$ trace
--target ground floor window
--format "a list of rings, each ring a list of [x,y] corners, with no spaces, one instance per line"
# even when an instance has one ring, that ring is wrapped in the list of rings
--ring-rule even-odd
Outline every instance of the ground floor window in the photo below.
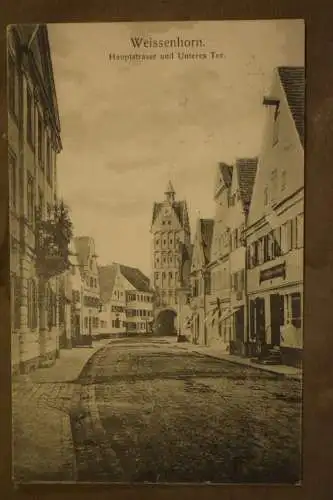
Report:
[[[88,329],[88,317],[85,317],[84,319],[84,323],[85,329]]]
[[[301,328],[302,322],[302,297],[300,292],[295,292],[285,296],[285,301],[286,323],[292,324],[296,328]]]
[[[20,309],[21,305],[21,279],[17,276],[14,273],[11,277],[11,325],[13,329],[18,330],[20,327],[21,313]]]
[[[37,288],[35,280],[33,278],[28,280],[27,300],[28,304],[28,328],[32,329],[36,329],[37,327],[37,292]]]

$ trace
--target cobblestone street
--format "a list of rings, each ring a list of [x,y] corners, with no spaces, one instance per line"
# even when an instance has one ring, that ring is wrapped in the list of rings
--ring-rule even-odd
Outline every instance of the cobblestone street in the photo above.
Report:
[[[114,342],[94,355],[82,373],[75,394],[76,399],[71,399],[71,420],[79,481],[218,482],[297,483],[300,479],[300,444],[301,382],[262,371],[184,351],[161,340],[122,339]]]

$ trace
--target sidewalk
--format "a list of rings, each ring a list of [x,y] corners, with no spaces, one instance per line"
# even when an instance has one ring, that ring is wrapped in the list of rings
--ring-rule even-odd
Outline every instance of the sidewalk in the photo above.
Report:
[[[62,349],[60,352],[60,356],[52,366],[43,368],[39,368],[28,375],[24,376],[27,381],[34,383],[50,383],[73,382],[77,379],[86,363],[90,359],[93,354],[110,342],[110,339],[101,339],[101,340],[93,342],[92,347],[77,347],[70,349]],[[19,375],[13,378],[13,381],[19,380],[23,380],[23,376]]]
[[[74,383],[91,356],[109,342],[109,340],[101,340],[93,343],[93,347],[87,348],[82,347],[60,351],[60,357],[53,366],[39,369],[27,375],[18,375],[12,378],[12,414],[13,446],[13,480],[17,483],[36,481],[76,481],[76,473],[75,454],[73,444],[69,411],[79,394]]]
[[[214,358],[229,362],[243,365],[260,370],[276,374],[301,381],[302,379],[302,370],[295,367],[283,365],[266,365],[253,362],[248,358],[244,358],[240,356],[229,354],[222,351],[217,347],[202,346],[189,343],[191,342],[178,343],[176,338],[168,338],[169,344],[173,344],[179,348],[184,349],[190,352],[193,352],[197,354],[209,356]]]

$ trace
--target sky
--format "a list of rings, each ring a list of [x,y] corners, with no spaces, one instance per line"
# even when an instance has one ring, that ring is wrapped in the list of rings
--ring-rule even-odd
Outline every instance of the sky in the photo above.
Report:
[[[259,155],[266,113],[261,99],[269,91],[273,69],[280,65],[304,65],[304,24],[297,20],[269,21],[243,21],[144,23],[64,24],[48,25],[51,53],[60,117],[63,149],[58,158],[58,192],[69,206],[76,236],[88,235],[94,238],[100,266],[116,262],[140,268],[145,274],[150,275],[150,226],[154,201],[162,201],[168,180],[172,181],[178,199],[187,199],[193,237],[196,217],[214,217],[214,182],[218,162],[232,162],[238,157]],[[179,60],[176,54],[186,49],[132,49],[130,39],[135,36],[144,36],[159,40],[177,38],[203,40],[204,47],[185,50],[194,53],[207,53],[207,59]],[[156,54],[156,60],[123,62],[110,60],[109,53],[122,54]],[[159,54],[174,52],[174,60],[161,60]],[[222,54],[220,58],[211,58],[211,51]]]

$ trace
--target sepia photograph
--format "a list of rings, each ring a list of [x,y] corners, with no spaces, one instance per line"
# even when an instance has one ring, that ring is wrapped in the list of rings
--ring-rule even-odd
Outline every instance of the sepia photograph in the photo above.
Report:
[[[302,485],[302,449],[304,185],[305,28],[303,19],[277,20],[20,24],[7,26],[7,73],[12,403],[12,479],[14,483],[38,483],[285,484]]]

